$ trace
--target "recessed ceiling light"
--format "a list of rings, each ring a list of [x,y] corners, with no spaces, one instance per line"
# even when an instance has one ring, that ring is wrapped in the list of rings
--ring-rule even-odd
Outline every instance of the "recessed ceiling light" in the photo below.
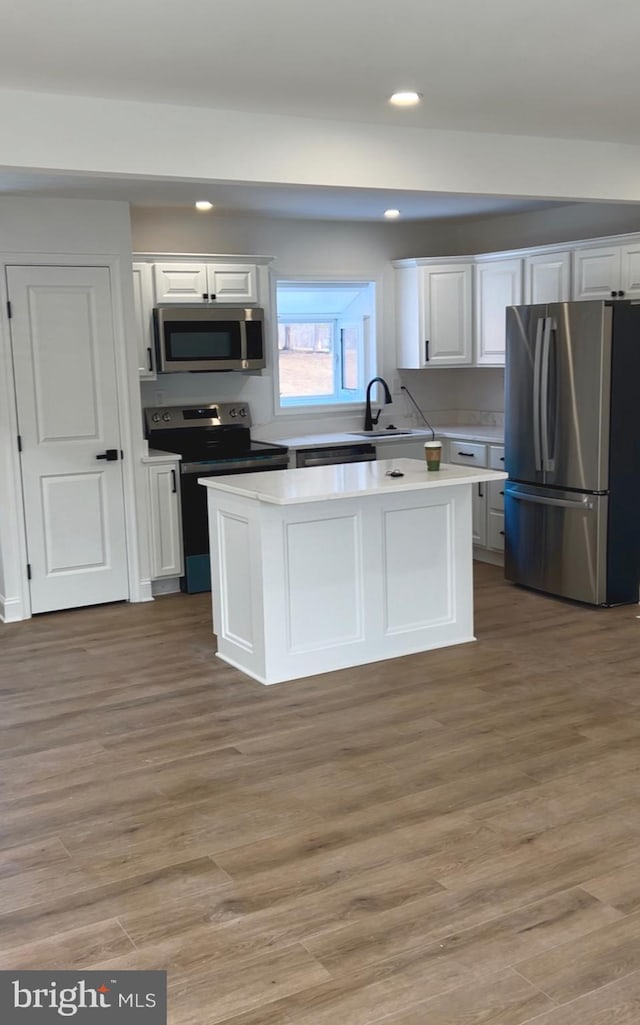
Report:
[[[400,217],[400,210],[396,209],[387,209],[384,213],[384,217],[388,219],[394,219]]]
[[[397,106],[412,106],[418,104],[422,98],[422,94],[414,91],[400,91],[390,95],[389,102]]]
[[[195,201],[195,207],[200,211],[208,211],[213,208],[213,204],[208,201]]]

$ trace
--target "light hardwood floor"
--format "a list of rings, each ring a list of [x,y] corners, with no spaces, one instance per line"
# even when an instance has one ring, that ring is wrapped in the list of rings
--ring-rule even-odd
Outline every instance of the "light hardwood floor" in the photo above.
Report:
[[[146,606],[119,605],[50,615],[0,629],[0,968],[167,968],[170,1025],[522,1025],[638,1025],[640,1018],[640,624],[637,607],[594,611],[507,586],[496,568],[476,565],[478,642],[267,688],[214,661],[209,596],[168,596]]]

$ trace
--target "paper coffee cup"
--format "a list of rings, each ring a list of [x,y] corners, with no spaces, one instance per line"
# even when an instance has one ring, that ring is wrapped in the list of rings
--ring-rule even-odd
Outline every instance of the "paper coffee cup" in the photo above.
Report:
[[[428,471],[432,471],[439,470],[442,451],[442,444],[438,441],[424,442],[425,455]]]

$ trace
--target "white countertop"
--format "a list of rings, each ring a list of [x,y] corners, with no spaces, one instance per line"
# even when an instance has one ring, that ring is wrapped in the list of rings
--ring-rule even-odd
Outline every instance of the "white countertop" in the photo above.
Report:
[[[179,454],[173,453],[161,450],[149,449],[148,453],[141,458],[143,464],[158,462],[163,462],[180,461],[183,457]]]
[[[197,482],[206,487],[271,504],[285,505],[387,494],[393,491],[411,491],[506,479],[506,473],[481,468],[475,469],[443,463],[439,471],[427,471],[426,463],[421,460],[399,458],[394,459],[225,476],[201,478]],[[386,470],[399,469],[404,474],[400,477],[386,476]]]
[[[284,445],[292,449],[311,447],[321,447],[337,445],[371,444],[408,441],[415,439],[431,439],[431,431],[427,429],[420,429],[406,428],[408,433],[400,434],[390,433],[386,435],[364,436],[360,434],[345,432],[339,432],[305,435],[288,438],[277,439],[277,443]]]
[[[425,428],[406,428],[411,433],[379,435],[364,437],[360,434],[346,432],[320,433],[277,439],[278,443],[293,449],[361,444],[383,444],[409,442],[413,440],[431,440],[431,430]],[[434,426],[436,437],[447,438],[459,438],[463,440],[497,444],[504,444],[504,427],[477,425],[446,425],[444,426]]]
[[[504,445],[504,426],[470,425],[446,425],[435,427],[436,433],[439,437],[450,438],[456,438],[467,441],[475,441],[492,444]]]

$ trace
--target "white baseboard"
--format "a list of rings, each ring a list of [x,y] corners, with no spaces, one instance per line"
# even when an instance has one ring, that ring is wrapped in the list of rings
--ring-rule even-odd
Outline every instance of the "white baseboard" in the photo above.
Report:
[[[24,614],[22,602],[20,598],[6,598],[0,594],[0,621],[7,623],[17,622],[22,621],[27,618]]]
[[[180,591],[180,577],[175,577],[173,578],[162,578],[151,582],[152,594],[155,596],[176,593]]]
[[[138,593],[136,597],[130,597],[129,600],[133,603],[140,603],[153,601],[152,583],[150,579],[141,579],[139,583]]]
[[[473,546],[473,559],[493,565],[501,567],[504,565],[504,558],[503,553],[494,550]]]

